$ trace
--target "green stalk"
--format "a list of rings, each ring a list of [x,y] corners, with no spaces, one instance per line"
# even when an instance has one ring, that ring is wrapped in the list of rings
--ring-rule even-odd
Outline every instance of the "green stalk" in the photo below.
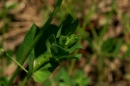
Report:
[[[44,33],[47,29],[49,25],[54,18],[59,9],[60,6],[62,2],[62,0],[58,0],[55,8],[54,9],[52,14],[45,24],[41,29],[40,31],[34,40],[32,44],[31,42],[31,44],[27,50],[26,49],[21,58],[23,59],[19,62],[22,66],[23,64],[31,51],[35,46],[40,38],[41,38],[42,34],[44,34]],[[18,65],[14,73],[8,82],[7,86],[11,86],[12,83],[14,79],[20,70],[20,68]]]
[[[47,57],[42,61],[41,60],[40,64],[36,65],[37,66],[33,69],[33,73],[37,71],[41,66],[42,65],[49,60],[52,56],[51,55]]]
[[[76,61],[76,59],[73,59],[71,62],[69,69],[69,74],[71,75],[75,65]]]
[[[12,60],[21,68],[27,73],[29,72],[21,65],[13,58],[7,53],[3,50],[5,49],[0,48],[0,52],[1,51],[6,54],[6,56],[10,58]]]
[[[71,75],[72,72],[74,68],[75,64],[77,60],[75,59],[74,58],[71,62],[69,69],[69,74]],[[78,51],[77,49],[74,53],[74,54],[78,53]]]
[[[40,62],[41,63],[35,66],[37,67],[34,67],[33,72],[29,73],[31,74],[28,73],[28,74],[24,79],[20,86],[24,86],[28,80],[29,80],[32,75],[32,73],[36,72],[41,66],[42,65],[49,60],[52,56],[50,54],[49,56],[45,58],[45,59]],[[45,51],[45,53],[46,53],[46,52]]]

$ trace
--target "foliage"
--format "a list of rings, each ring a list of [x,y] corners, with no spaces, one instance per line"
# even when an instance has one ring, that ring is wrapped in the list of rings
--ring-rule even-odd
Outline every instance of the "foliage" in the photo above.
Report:
[[[62,1],[63,0],[58,0],[57,4],[52,14],[48,20],[42,28],[40,28],[35,24],[32,25],[32,26],[26,35],[23,41],[23,42],[18,50],[17,55],[17,60],[16,60],[11,57],[6,53],[6,55],[14,61],[18,66],[16,70],[9,81],[8,81],[7,85],[10,86],[12,82],[16,76],[19,71],[20,67],[21,68],[28,73],[24,80],[23,81],[20,86],[24,86],[24,85],[33,74],[33,77],[36,82],[42,82],[46,80],[59,64],[61,62],[65,60],[76,59],[81,57],[81,54],[71,55],[74,50],[82,47],[78,42],[78,36],[73,34],[75,31],[78,25],[78,20],[73,21],[73,19],[71,15],[67,15],[69,16],[58,26],[51,24],[50,24],[56,13],[57,12]],[[28,59],[29,65],[29,70],[26,70],[26,69],[22,67],[22,65],[26,60],[28,57],[29,61]],[[3,82],[2,84],[3,84],[6,86],[6,83]],[[2,49],[1,50],[2,52],[6,52]]]
[[[45,81],[47,82],[44,83],[44,86],[52,86],[55,82],[56,86],[85,86],[89,84],[89,78],[85,77],[84,78],[84,74],[83,71],[79,69],[77,70],[76,71],[71,78],[67,71],[63,66],[59,71],[55,76],[55,77],[50,80],[49,79]]]

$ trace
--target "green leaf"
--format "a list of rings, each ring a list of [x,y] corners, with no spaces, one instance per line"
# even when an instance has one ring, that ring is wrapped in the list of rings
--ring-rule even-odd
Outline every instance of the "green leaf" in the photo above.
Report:
[[[68,27],[70,24],[71,26],[71,24],[73,20],[72,16],[69,14],[64,21],[63,21],[61,25],[63,25],[62,28],[64,29]]]
[[[36,33],[36,30],[39,29],[37,25],[35,24],[34,23],[26,35],[23,41],[23,42],[19,48],[17,54],[17,60],[19,61],[21,56],[22,56],[24,52],[28,47],[29,49],[29,46],[33,41],[35,37]]]
[[[61,24],[59,31],[58,29],[58,31],[56,35],[56,38],[59,38],[61,34],[62,26]]]
[[[86,78],[85,79],[84,74],[82,70],[77,70],[74,75],[73,80],[73,82],[74,86],[76,85],[81,86],[87,86],[88,85],[90,80],[88,79],[90,78]]]
[[[78,54],[74,55],[75,58],[80,59],[82,56],[82,54]]]
[[[41,68],[34,73],[34,80],[37,82],[42,82],[46,80],[51,74],[58,65],[59,67],[59,63],[54,59],[52,57],[49,61],[44,64],[43,65]],[[43,59],[44,59],[44,58],[43,57]]]
[[[75,43],[72,47],[68,49],[69,53],[71,53],[75,50],[83,47],[82,46],[81,44],[77,42],[78,43]]]
[[[67,28],[68,32],[67,30],[68,34],[69,35],[73,34],[76,30],[78,26],[78,19],[77,19]]]
[[[52,54],[57,57],[67,55],[69,55],[69,52],[61,47],[55,44],[52,44],[51,49]]]
[[[48,28],[45,32],[46,33],[43,33],[42,37],[40,39],[37,43],[35,47],[35,56],[37,57],[43,53],[47,50],[46,43],[46,41],[53,33],[55,36],[59,28],[55,25],[51,24],[50,24]]]
[[[62,22],[60,26],[62,26],[61,29],[61,35],[68,35],[66,33],[66,29],[70,26],[73,20],[72,16],[69,14],[66,19]]]
[[[60,35],[70,35],[74,33],[78,26],[78,19],[76,19],[76,20],[69,25],[70,26],[64,27],[62,29],[62,34]]]
[[[119,40],[116,45],[115,50],[114,49],[113,53],[116,54],[119,52],[124,40],[122,38],[120,39]]]
[[[68,28],[71,24],[73,20],[72,16],[69,14],[66,19],[61,23],[60,28],[57,33],[56,38],[59,38],[60,37],[60,35],[67,35],[65,33],[67,33],[65,32],[67,27]],[[64,33],[65,32],[65,33]]]
[[[66,56],[62,56],[58,57],[58,60],[61,61],[74,59],[80,59],[82,56],[82,54],[75,54],[77,55],[72,56],[74,55]]]
[[[67,36],[67,40],[65,44],[67,48],[70,48],[71,47],[78,41],[79,37],[77,35],[73,34],[71,35],[68,37]]]
[[[74,77],[73,77],[78,84],[82,81],[80,80],[83,80],[84,76],[84,74],[82,70],[77,70],[74,75]]]
[[[51,46],[53,43],[56,44],[56,39],[54,34],[52,34],[47,40],[47,42],[49,42]]]
[[[58,72],[55,77],[54,80],[57,82],[61,80],[68,86],[71,86],[71,79],[69,75],[69,74],[63,66]],[[59,84],[59,83],[58,82],[58,84]]]
[[[48,62],[50,60],[46,58],[51,57],[52,57],[50,53],[50,52],[47,51],[43,53],[35,59],[34,64],[34,70],[36,66],[37,68],[38,66],[37,70],[42,67],[42,66],[46,64],[46,62]],[[43,64],[44,62],[45,64]],[[35,71],[36,71],[36,70],[35,69]]]
[[[42,82],[46,80],[51,74],[50,70],[49,72],[47,68],[47,67],[51,67],[50,63],[49,63],[45,65],[40,69],[34,73],[34,80],[37,82]]]
[[[81,84],[80,82],[81,86],[88,86],[90,82],[90,79],[87,77],[83,79],[82,82]]]
[[[51,52],[50,48],[53,43],[56,44],[56,39],[54,34],[52,35],[47,39],[46,43],[47,51],[49,51],[51,54]]]
[[[108,38],[106,41],[105,40],[101,46],[101,51],[102,51],[105,52],[103,51],[107,52],[111,52],[112,51],[114,47],[116,42],[114,38]]]
[[[62,34],[59,39],[59,44],[61,47],[65,47],[65,44],[67,40],[66,36],[62,36]]]

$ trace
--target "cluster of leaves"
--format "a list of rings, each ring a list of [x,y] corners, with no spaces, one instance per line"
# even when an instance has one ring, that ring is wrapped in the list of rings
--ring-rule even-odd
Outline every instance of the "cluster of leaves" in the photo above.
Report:
[[[65,60],[75,59],[79,59],[81,56],[81,54],[72,55],[74,54],[72,54],[74,50],[78,49],[83,47],[78,43],[78,35],[73,34],[75,31],[78,25],[78,20],[73,21],[73,19],[71,15],[68,15],[66,19],[61,23],[59,27],[55,25],[51,24],[48,27],[44,33],[41,37],[36,44],[36,45],[32,50],[30,54],[28,55],[29,69],[28,71],[21,66],[20,64],[20,60],[24,59],[19,57],[25,54],[24,52],[34,40],[35,38],[38,34],[40,30],[40,28],[35,24],[33,24],[31,28],[26,35],[23,42],[18,50],[17,55],[17,61],[12,58],[7,54],[7,56],[17,63],[20,67],[28,73],[27,78],[28,79],[30,78],[33,73],[33,77],[36,82],[42,82],[46,80],[59,64],[61,62]],[[0,82],[2,85],[6,85],[6,83],[4,83],[5,79],[4,81]],[[27,81],[25,77],[25,80],[21,86]],[[2,49],[1,50],[2,52],[6,52]]]
[[[59,67],[59,63],[64,60],[76,59],[81,57],[81,54],[71,55],[74,50],[82,47],[78,42],[78,36],[72,33],[76,32],[75,31],[78,25],[78,20],[73,21],[73,19],[71,15],[67,15],[69,16],[63,21],[59,27],[55,25],[51,24],[49,26],[45,32],[37,43],[35,47],[32,51],[28,57],[29,59],[29,73],[33,73],[34,75],[34,80],[37,82],[42,82],[48,78],[49,76],[54,70],[58,65]],[[17,56],[18,57],[20,57],[23,53],[23,52],[33,40],[36,36],[37,34],[40,30],[38,26],[34,24],[33,25],[25,37],[25,38],[21,46],[18,51]],[[17,58],[18,61],[21,58]]]
[[[75,31],[78,25],[78,20],[73,21],[73,19],[71,15],[68,15],[66,19],[58,26],[56,25],[50,24],[52,20],[58,11],[59,8],[61,4],[62,0],[58,0],[55,8],[52,14],[43,27],[40,28],[35,24],[34,23],[26,35],[23,42],[17,52],[17,60],[14,59],[1,48],[0,50],[6,54],[9,58],[15,62],[18,66],[16,69],[16,70],[12,76],[9,81],[7,81],[2,78],[3,80],[1,85],[6,85],[10,86],[12,83],[14,79],[20,70],[21,67],[26,73],[27,71],[27,75],[24,79],[20,86],[24,86],[25,84],[32,75],[33,75],[34,80],[37,82],[41,82],[45,81],[54,70],[60,63],[61,62],[65,60],[75,59],[79,59],[81,56],[81,54],[72,55],[73,51],[79,48],[83,48],[82,47],[78,42],[78,35],[73,34]],[[22,65],[26,60],[28,56],[29,68],[29,70],[26,70]],[[5,7],[5,2],[7,1],[4,1],[4,7],[5,11],[1,11],[0,14],[6,14],[6,11],[9,9]],[[16,5],[12,5],[8,8],[12,8]],[[3,16],[3,20],[5,17],[6,16]]]
[[[58,27],[55,25],[50,25],[46,33],[46,34],[43,35],[37,44],[34,50],[35,52],[34,51],[35,55],[35,59],[36,58],[34,62],[36,64],[34,64],[36,68],[34,75],[34,80],[38,82],[42,82],[43,81],[47,78],[49,77],[49,76],[53,71],[59,64],[61,61],[73,59],[77,58],[78,60],[81,56],[81,54],[71,55],[70,55],[74,50],[78,48],[82,48],[82,47],[78,42],[77,44],[78,38],[78,36],[74,34],[73,34],[76,29],[78,25],[78,20],[73,21],[73,17],[72,19],[71,15],[67,15],[69,16],[63,21],[59,27]],[[43,62],[47,59],[46,58],[47,58],[48,58],[46,63]],[[52,28],[54,29],[56,30],[52,30]],[[50,30],[51,28],[51,32]],[[46,45],[46,47],[44,46]],[[50,57],[49,59],[48,57]],[[44,75],[44,79],[43,77]],[[50,36],[47,36],[48,35]],[[45,42],[45,45],[44,44]],[[44,50],[45,49],[47,50]]]

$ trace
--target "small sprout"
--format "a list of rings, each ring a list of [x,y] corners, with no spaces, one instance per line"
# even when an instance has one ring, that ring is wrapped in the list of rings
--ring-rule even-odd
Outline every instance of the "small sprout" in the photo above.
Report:
[[[75,44],[78,40],[79,37],[77,35],[74,34],[70,35],[67,39],[66,44],[65,42],[65,47],[66,45],[68,49],[69,48]]]

